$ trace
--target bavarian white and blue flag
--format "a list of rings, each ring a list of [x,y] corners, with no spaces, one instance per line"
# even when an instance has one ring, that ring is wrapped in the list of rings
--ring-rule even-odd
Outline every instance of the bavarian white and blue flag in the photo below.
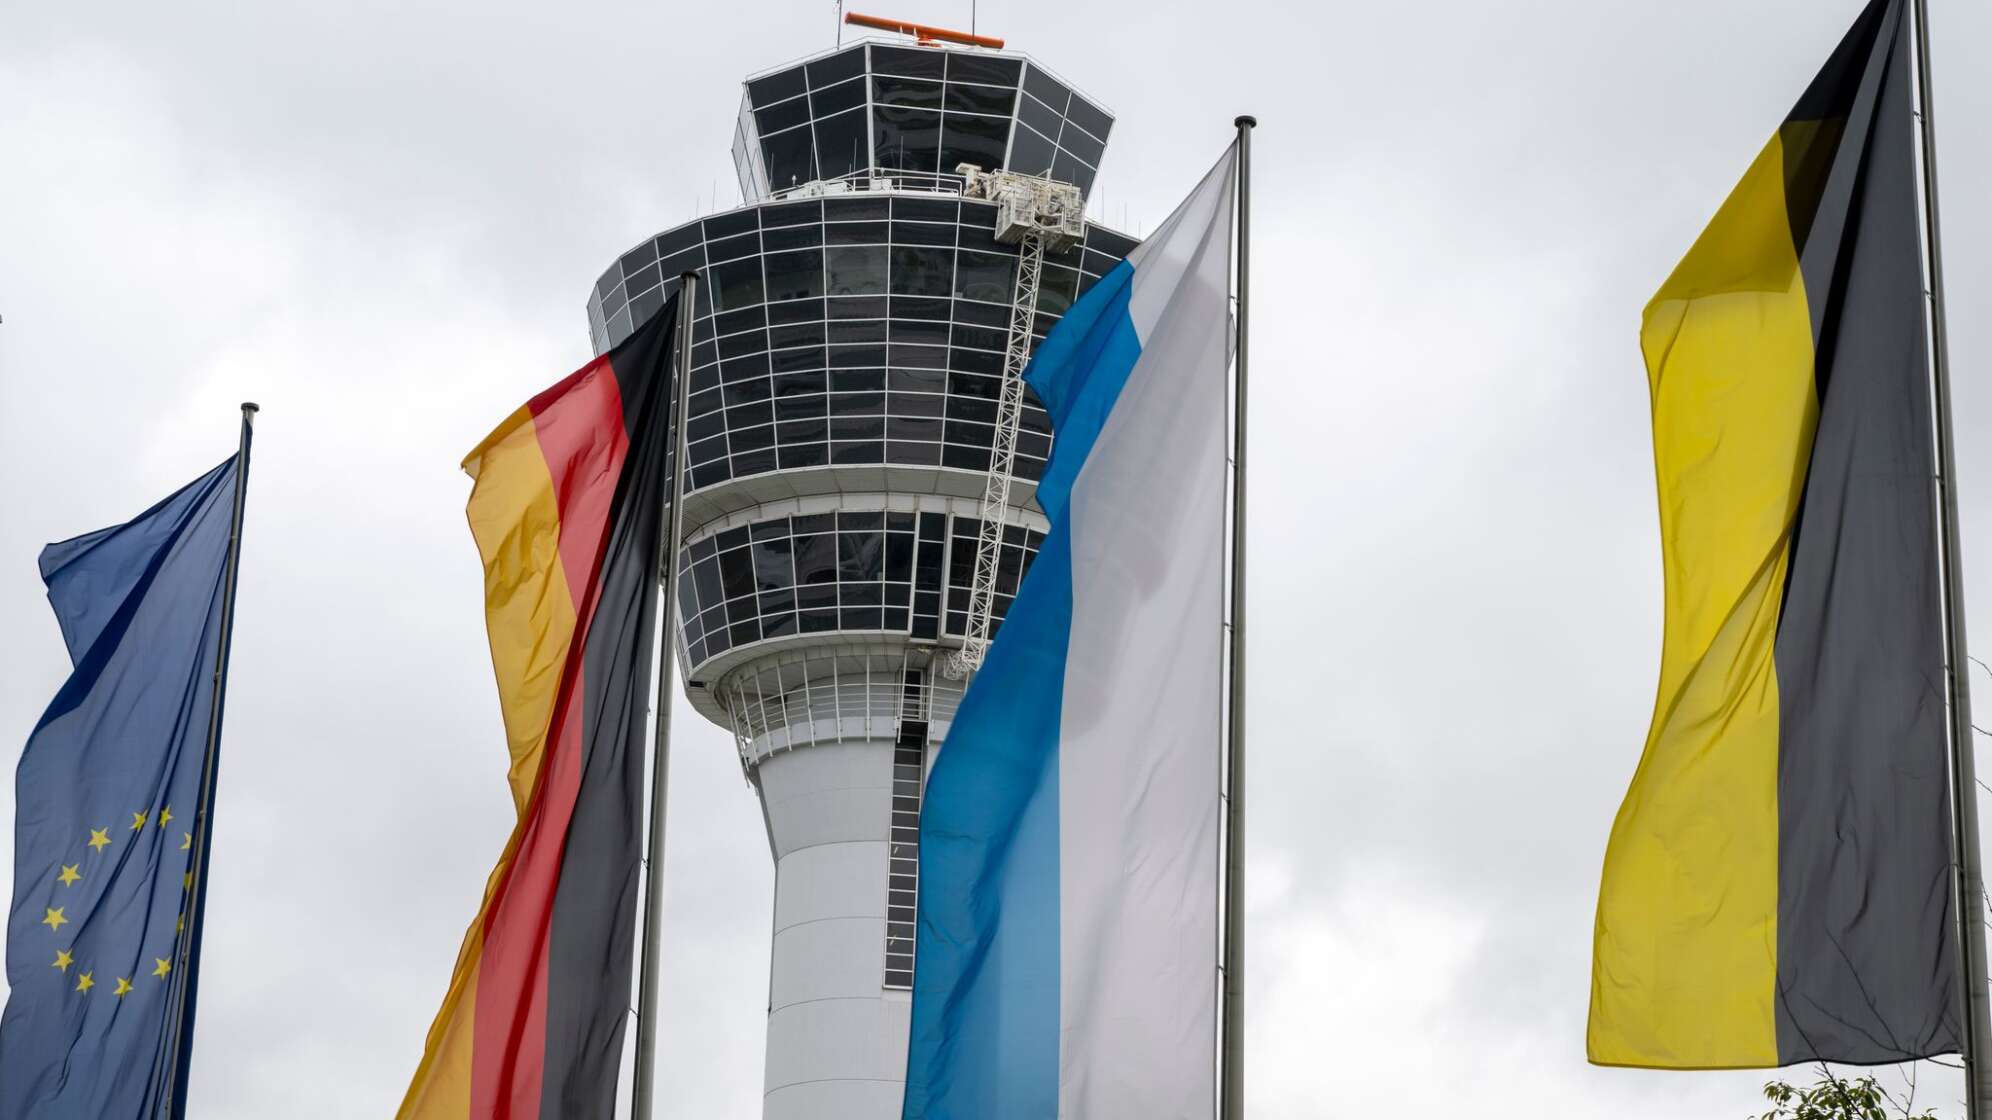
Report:
[[[1223,618],[1225,594],[1230,259],[1236,166],[1234,147],[1160,228],[1083,297],[1045,339],[1025,376],[1052,417],[1056,442],[1037,494],[1051,529],[956,716],[928,783],[922,817],[917,943],[905,1120],[1078,1117],[1207,1118],[1215,1112]]]
[[[197,812],[222,632],[221,618],[238,458],[231,458],[131,521],[46,547],[39,564],[74,670],[32,731],[17,769],[14,885],[7,927],[6,971],[10,992],[0,1024],[0,1117],[97,1118],[183,1116],[189,1045],[181,1045],[172,1069],[173,1038],[192,1031],[202,882],[195,882],[194,857],[208,839]]]

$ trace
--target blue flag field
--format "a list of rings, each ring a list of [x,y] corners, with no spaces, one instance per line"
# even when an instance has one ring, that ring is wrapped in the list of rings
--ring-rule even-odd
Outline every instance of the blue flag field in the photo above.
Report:
[[[0,1117],[150,1117],[181,1114],[189,1046],[174,1047],[175,1036],[190,1035],[194,1015],[199,913],[206,887],[193,873],[206,836],[197,819],[223,626],[224,584],[239,459],[233,457],[129,522],[46,547],[39,566],[74,669],[33,730],[18,767],[14,886],[7,926],[6,970],[10,993],[0,1025]]]

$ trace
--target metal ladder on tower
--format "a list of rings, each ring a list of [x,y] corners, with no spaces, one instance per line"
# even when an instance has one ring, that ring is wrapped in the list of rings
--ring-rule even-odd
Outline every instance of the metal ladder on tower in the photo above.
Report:
[[[985,173],[974,165],[964,164],[957,169],[965,177],[965,197],[993,199],[998,205],[996,240],[1020,246],[991,459],[980,507],[980,527],[963,645],[948,660],[943,668],[950,678],[963,679],[980,667],[987,652],[1004,529],[1009,519],[1009,501],[1025,386],[1022,376],[1030,357],[1045,254],[1067,249],[1084,238],[1084,199],[1076,186],[1045,178],[1004,171]]]

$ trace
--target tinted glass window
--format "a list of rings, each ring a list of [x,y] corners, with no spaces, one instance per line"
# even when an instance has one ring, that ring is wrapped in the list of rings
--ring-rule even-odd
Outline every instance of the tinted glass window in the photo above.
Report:
[[[759,233],[750,232],[735,236],[722,238],[708,243],[707,256],[710,261],[723,261],[760,253]],[[709,227],[708,237],[717,236]]]
[[[1019,99],[1017,107],[1017,119],[1050,138],[1056,139],[1063,124],[1063,118],[1055,111],[1027,94]]]
[[[1135,248],[1138,243],[1132,238],[1097,226],[1089,227],[1086,242],[1087,247],[1104,252],[1117,259],[1123,258]]]
[[[842,532],[838,533],[839,549],[839,581],[853,581],[872,582],[883,576],[884,549],[883,534],[877,531],[857,532]]]
[[[619,263],[624,274],[627,275],[656,260],[657,252],[654,240],[642,243],[621,258]]]
[[[1062,117],[1070,99],[1070,92],[1066,87],[1033,65],[1029,68],[1024,80],[1023,88],[1048,106]]]
[[[832,247],[825,251],[828,273],[828,290],[830,295],[871,294],[883,292],[886,287],[887,249],[882,246]]]
[[[954,247],[957,228],[952,224],[895,221],[891,227],[890,240],[896,244],[909,244]]]
[[[1005,302],[1011,299],[1015,284],[1015,258],[989,253],[963,251],[959,254],[955,280],[955,294],[963,298],[996,302]]]
[[[810,98],[814,114],[818,117],[824,117],[862,105],[865,100],[865,82],[861,79],[838,84],[827,89],[820,89],[811,93]]]
[[[832,198],[825,201],[825,220],[832,222],[843,222],[886,218],[889,214],[889,203],[887,199],[881,198]]]
[[[891,291],[895,294],[927,296],[945,296],[952,292],[954,251],[945,249],[893,246],[891,263]]]
[[[965,116],[950,113],[946,116],[940,158],[942,170],[951,172],[962,163],[973,163],[985,169],[993,169],[1002,165],[1008,134],[1008,120],[1001,118]]]
[[[887,47],[873,45],[872,49],[872,67],[877,72],[940,79],[944,72],[945,53],[937,50],[921,50]]]
[[[812,133],[810,127],[804,126],[763,138],[763,147],[772,187],[778,191],[816,179]]]
[[[1046,266],[1042,274],[1038,307],[1040,313],[1061,314],[1068,309],[1076,296],[1078,275],[1075,270],[1054,266]]]
[[[940,109],[943,98],[943,88],[942,83],[891,77],[879,77],[874,79],[874,98],[879,104],[909,108]]]
[[[710,241],[758,229],[758,209],[748,208],[732,212],[715,215],[706,219],[703,224],[705,238]]]
[[[811,320],[819,320],[825,318],[824,301],[817,299],[773,305],[769,309],[769,318],[771,323],[790,323]]]
[[[641,293],[658,285],[661,279],[659,268],[655,263],[627,272],[626,291],[631,294]]]
[[[794,558],[797,584],[817,584],[835,581],[837,572],[836,535],[829,533],[795,537]]]
[[[937,112],[882,106],[875,110],[877,126],[877,163],[883,167],[931,173],[938,169],[941,115]]]
[[[1054,160],[1051,177],[1056,180],[1081,185],[1082,174],[1091,171],[1071,154],[1061,150]],[[1086,182],[1090,182],[1090,175],[1085,175]]]
[[[879,296],[872,298],[848,298],[829,301],[828,316],[831,320],[845,319],[874,319],[884,317],[887,313],[887,305],[881,285]]]
[[[945,109],[954,111],[1007,116],[1012,112],[1015,96],[1014,90],[950,83],[946,87]]]
[[[820,296],[824,294],[823,279],[824,255],[819,249],[768,255],[766,259],[768,299],[777,301]]]
[[[825,233],[829,245],[882,243],[888,240],[888,223],[882,222],[860,222],[832,223],[827,226]]]
[[[810,112],[807,98],[797,98],[763,109],[756,109],[755,120],[759,132],[762,136],[804,123],[809,119]]]
[[[749,96],[752,103],[757,106],[765,105],[804,93],[806,87],[803,69],[798,67],[766,76],[748,83]]]
[[[1092,135],[1103,140],[1107,138],[1111,125],[1111,117],[1106,113],[1083,98],[1074,96],[1066,115],[1070,122],[1077,125]]]
[[[865,66],[865,47],[858,46],[809,63],[806,66],[810,88],[822,88],[861,74]]]
[[[751,551],[757,586],[763,591],[783,589],[793,585],[793,575],[791,541],[787,538],[775,538],[761,541],[754,545]]]
[[[769,229],[762,232],[763,247],[770,252],[821,244],[823,227],[819,224]]]
[[[1060,146],[1091,166],[1097,167],[1102,157],[1105,145],[1103,141],[1095,139],[1084,132],[1069,126],[1060,135]]]
[[[712,283],[717,290],[719,304],[722,309],[737,308],[763,302],[763,290],[760,258],[756,257],[712,267],[710,271]]]
[[[1016,86],[1022,65],[1018,60],[968,52],[947,52],[947,77],[950,82],[961,81]]]
[[[1008,165],[1009,169],[1025,174],[1042,175],[1051,169],[1057,154],[1056,149],[1052,141],[1027,126],[1021,125],[1016,129],[1014,143]]]
[[[822,209],[820,202],[812,201],[782,204],[762,208],[762,225],[764,229],[777,226],[788,226],[821,221]]]
[[[957,202],[916,198],[900,197],[892,199],[892,217],[897,220],[952,223],[957,221],[959,206]]]
[[[868,139],[865,116],[861,109],[854,109],[816,122],[815,129],[820,174],[823,178],[832,179],[847,175],[870,164],[863,150]]]

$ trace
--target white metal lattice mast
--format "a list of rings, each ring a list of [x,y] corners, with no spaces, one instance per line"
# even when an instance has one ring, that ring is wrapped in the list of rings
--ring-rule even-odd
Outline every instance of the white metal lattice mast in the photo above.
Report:
[[[1009,500],[1025,387],[1023,375],[1030,357],[1045,251],[1066,249],[1084,237],[1083,198],[1075,185],[1004,171],[984,175],[976,166],[963,164],[959,169],[966,179],[965,195],[991,198],[998,202],[997,241],[1020,246],[990,467],[980,508],[980,527],[963,645],[946,664],[947,675],[959,679],[980,667],[988,647],[1003,530],[1009,518]]]

